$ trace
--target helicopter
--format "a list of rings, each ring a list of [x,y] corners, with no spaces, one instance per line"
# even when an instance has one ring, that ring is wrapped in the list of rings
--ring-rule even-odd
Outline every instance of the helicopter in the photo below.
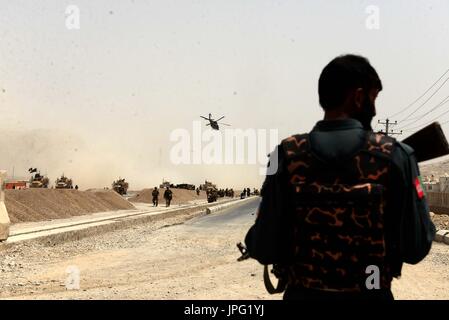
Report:
[[[216,120],[212,119],[211,117],[211,113],[209,113],[209,117],[207,118],[203,116],[199,116],[202,118],[209,121],[209,123],[205,125],[208,126],[210,125],[213,130],[219,130],[219,127],[218,122],[226,116],[223,116],[220,118]],[[223,125],[230,126],[229,124],[221,123],[219,124]]]

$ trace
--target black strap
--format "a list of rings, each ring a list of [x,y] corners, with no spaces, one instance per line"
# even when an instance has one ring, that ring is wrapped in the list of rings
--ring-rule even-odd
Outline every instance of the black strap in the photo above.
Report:
[[[266,289],[269,294],[274,294],[281,293],[285,290],[287,283],[288,282],[284,279],[279,279],[276,289],[273,285],[270,279],[268,268],[268,265],[264,265],[264,271],[263,275],[264,283]]]

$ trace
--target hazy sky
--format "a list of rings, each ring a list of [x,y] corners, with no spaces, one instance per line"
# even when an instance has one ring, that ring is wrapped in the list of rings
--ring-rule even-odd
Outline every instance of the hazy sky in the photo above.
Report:
[[[384,89],[377,101],[378,116],[375,121],[404,108],[426,90],[449,66],[449,1],[278,1],[248,0],[244,1],[132,0],[14,1],[0,0],[0,107],[2,127],[0,131],[0,167],[25,177],[27,167],[36,166],[47,173],[52,181],[64,171],[84,188],[107,186],[119,175],[128,179],[132,189],[156,185],[163,178],[179,183],[184,182],[198,183],[207,178],[222,186],[259,187],[263,179],[258,173],[259,165],[172,166],[168,158],[173,143],[169,141],[170,132],[177,128],[192,130],[192,122],[211,112],[215,116],[225,115],[232,128],[279,129],[279,139],[293,133],[308,131],[322,116],[317,94],[317,80],[322,69],[332,58],[343,53],[357,53],[367,56],[382,78]],[[66,26],[66,7],[75,4],[80,10],[80,30],[69,30]],[[418,116],[433,107],[449,94],[448,83],[413,116]],[[379,7],[379,29],[368,29],[366,8],[371,5]],[[422,124],[449,108],[449,103],[423,119]]]

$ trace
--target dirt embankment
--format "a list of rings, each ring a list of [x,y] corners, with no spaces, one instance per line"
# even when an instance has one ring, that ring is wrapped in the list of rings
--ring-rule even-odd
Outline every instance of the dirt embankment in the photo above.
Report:
[[[68,190],[46,189],[28,189],[24,190],[6,190],[5,201],[9,216],[12,223],[50,220],[95,213],[98,212],[128,209],[136,209],[133,205],[112,190],[103,191],[84,191]]]
[[[202,190],[198,196],[195,191],[190,190],[170,188],[173,193],[173,197],[171,203],[172,204],[185,204],[197,200],[206,200],[206,193]],[[137,202],[144,203],[152,203],[152,193],[153,189],[143,189],[135,196],[129,199],[129,201],[139,203]],[[165,189],[159,189],[159,203],[161,204],[166,203],[163,196]]]

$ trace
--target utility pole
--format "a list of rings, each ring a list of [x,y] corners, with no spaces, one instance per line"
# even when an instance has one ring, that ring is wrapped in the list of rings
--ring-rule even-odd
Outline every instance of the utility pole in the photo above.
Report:
[[[380,122],[382,121],[378,120],[378,124],[383,125],[385,125],[385,131],[381,130],[378,132],[387,135],[385,136],[394,135],[400,135],[402,134],[402,130],[399,132],[394,132],[393,130],[389,129],[390,126],[397,125],[397,121],[393,122],[389,122],[391,121],[388,118],[384,121],[386,122]]]

